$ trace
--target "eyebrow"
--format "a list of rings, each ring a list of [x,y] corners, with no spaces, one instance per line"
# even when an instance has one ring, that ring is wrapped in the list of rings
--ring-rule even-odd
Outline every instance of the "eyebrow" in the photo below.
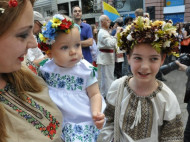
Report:
[[[33,27],[33,25],[29,25],[29,26],[22,27],[18,30],[20,31],[23,30],[21,31],[32,29]]]
[[[143,55],[139,54],[134,53],[134,54],[131,55],[137,56],[141,56]],[[160,55],[149,55],[152,57],[160,57]]]

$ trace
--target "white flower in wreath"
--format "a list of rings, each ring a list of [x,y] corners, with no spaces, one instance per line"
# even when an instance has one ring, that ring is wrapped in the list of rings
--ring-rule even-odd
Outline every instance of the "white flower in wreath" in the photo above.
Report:
[[[157,34],[155,34],[155,40],[153,41],[157,41],[159,38]]]
[[[127,36],[127,40],[131,41],[135,39],[133,37],[132,39],[131,33]]]
[[[131,29],[131,25],[128,25],[124,31],[126,32],[130,30]]]
[[[0,7],[0,12],[3,13],[4,13],[5,9],[1,8]]]
[[[171,41],[168,40],[164,42],[163,46],[164,48],[169,47],[170,47],[170,45]]]

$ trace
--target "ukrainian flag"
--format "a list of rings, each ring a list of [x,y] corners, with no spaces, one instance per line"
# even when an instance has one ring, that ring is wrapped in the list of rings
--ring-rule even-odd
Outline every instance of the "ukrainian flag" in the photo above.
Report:
[[[103,10],[104,14],[108,16],[111,21],[115,21],[116,19],[120,17],[120,15],[116,9],[110,5],[103,1]]]

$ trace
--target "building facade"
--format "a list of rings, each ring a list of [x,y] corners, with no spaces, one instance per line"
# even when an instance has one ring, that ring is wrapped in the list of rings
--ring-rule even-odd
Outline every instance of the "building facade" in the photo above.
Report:
[[[45,17],[51,16],[57,13],[64,14],[68,16],[72,17],[72,7],[75,6],[80,6],[82,9],[83,16],[82,18],[84,19],[90,24],[98,23],[99,16],[102,14],[102,0],[38,0],[35,2],[34,9],[35,10],[39,12]]]
[[[172,19],[173,23],[180,22],[190,22],[190,0],[105,0],[104,1],[115,7],[122,17],[125,17],[130,16],[134,18],[135,17],[134,13],[136,8],[143,8],[145,12],[149,13],[151,19],[154,20],[167,20]],[[82,8],[83,16],[82,18],[86,20],[89,24],[98,23],[98,19],[101,14],[103,13],[102,2],[103,0],[37,0],[34,6],[34,10],[38,11],[43,14],[44,17],[51,16],[56,13],[59,13],[67,15],[71,17],[72,17],[72,7],[77,5],[81,7]]]

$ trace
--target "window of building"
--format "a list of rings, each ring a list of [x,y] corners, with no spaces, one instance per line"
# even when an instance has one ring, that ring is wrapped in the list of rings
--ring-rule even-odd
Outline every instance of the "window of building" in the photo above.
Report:
[[[71,4],[71,9],[75,6],[79,6],[79,1],[72,1]]]
[[[85,19],[88,24],[95,24],[95,18],[87,18]]]
[[[143,8],[143,0],[115,0],[114,3],[113,2],[115,8],[120,12],[127,12],[134,11],[138,8]]]
[[[50,10],[46,10],[46,16],[52,16],[53,14],[54,13]]]
[[[70,15],[69,14],[69,8],[68,3],[61,3],[63,4],[58,4],[58,10],[60,14]]]
[[[82,4],[82,13],[85,14],[89,13],[93,13],[93,8],[94,0],[81,0]]]
[[[184,14],[182,13],[176,13],[172,14],[168,14],[164,15],[164,20],[172,20],[174,25],[175,24],[178,22],[184,22]]]

